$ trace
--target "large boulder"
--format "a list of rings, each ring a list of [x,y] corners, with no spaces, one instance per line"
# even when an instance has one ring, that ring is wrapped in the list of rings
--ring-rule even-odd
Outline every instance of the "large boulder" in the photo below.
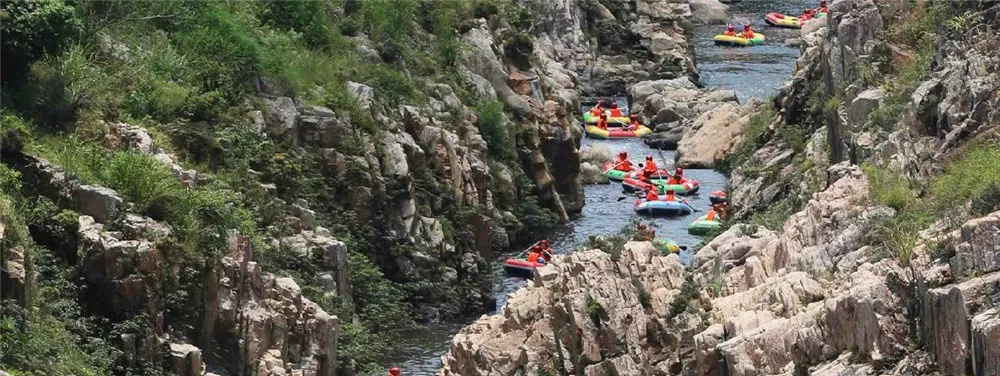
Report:
[[[104,223],[112,220],[116,218],[125,210],[123,201],[116,191],[105,187],[89,185],[81,185],[74,190],[74,198],[77,203],[77,211],[84,215],[92,216],[98,223]]]
[[[971,324],[971,336],[972,370],[974,375],[995,375],[1000,374],[1000,309],[994,308],[977,315],[973,318]]]
[[[695,23],[706,24],[722,24],[726,22],[728,18],[728,6],[725,4],[717,0],[691,0],[690,5],[692,14],[692,18]]]
[[[713,168],[716,162],[724,157],[741,139],[746,126],[749,122],[748,111],[734,102],[726,102],[698,117],[694,122],[691,128],[680,141],[677,146],[676,163],[679,167],[692,168]]]

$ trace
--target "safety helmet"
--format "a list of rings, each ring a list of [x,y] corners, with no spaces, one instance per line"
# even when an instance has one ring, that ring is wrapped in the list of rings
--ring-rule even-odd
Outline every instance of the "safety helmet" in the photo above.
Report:
[[[396,367],[392,367],[389,371],[389,375],[394,376],[399,376],[401,373],[400,368]]]
[[[651,155],[648,155],[644,158],[647,160],[651,160],[653,159]]]
[[[827,4],[826,0],[821,0],[820,3],[821,6],[826,6]]]
[[[734,29],[734,25],[732,24],[727,24],[727,29]]]
[[[546,239],[544,239],[540,241],[541,245],[544,246],[549,246],[549,241]]]
[[[619,154],[619,156],[624,158],[627,157],[627,152],[625,151],[621,151]]]
[[[532,246],[532,250],[535,251],[540,251],[542,249],[540,244],[536,244]]]
[[[636,120],[638,119],[637,115],[633,114],[631,114],[630,117],[631,120]]]
[[[748,23],[746,24],[744,24],[744,29],[750,29],[751,25]]]
[[[678,175],[682,175],[683,173],[683,169],[681,167],[677,167],[675,170],[675,174]]]

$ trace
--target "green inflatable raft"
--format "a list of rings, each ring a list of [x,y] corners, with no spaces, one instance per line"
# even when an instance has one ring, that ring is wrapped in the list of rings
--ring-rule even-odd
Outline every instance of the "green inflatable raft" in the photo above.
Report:
[[[693,222],[688,226],[688,233],[694,235],[704,235],[717,230],[721,227],[721,222],[714,220],[707,220],[707,216],[702,216]]]

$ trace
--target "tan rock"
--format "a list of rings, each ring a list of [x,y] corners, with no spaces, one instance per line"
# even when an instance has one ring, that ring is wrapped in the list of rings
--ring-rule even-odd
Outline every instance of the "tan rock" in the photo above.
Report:
[[[732,102],[726,102],[702,114],[694,122],[691,128],[678,143],[676,164],[681,167],[690,168],[712,168],[717,160],[723,158],[728,151],[739,142],[749,118],[745,109]]]

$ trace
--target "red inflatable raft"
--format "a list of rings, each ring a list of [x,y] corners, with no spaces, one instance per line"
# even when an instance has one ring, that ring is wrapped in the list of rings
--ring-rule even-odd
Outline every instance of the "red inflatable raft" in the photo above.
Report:
[[[535,269],[546,265],[547,264],[536,262],[530,262],[524,259],[508,258],[504,262],[504,270],[508,275],[529,278],[533,277]]]

